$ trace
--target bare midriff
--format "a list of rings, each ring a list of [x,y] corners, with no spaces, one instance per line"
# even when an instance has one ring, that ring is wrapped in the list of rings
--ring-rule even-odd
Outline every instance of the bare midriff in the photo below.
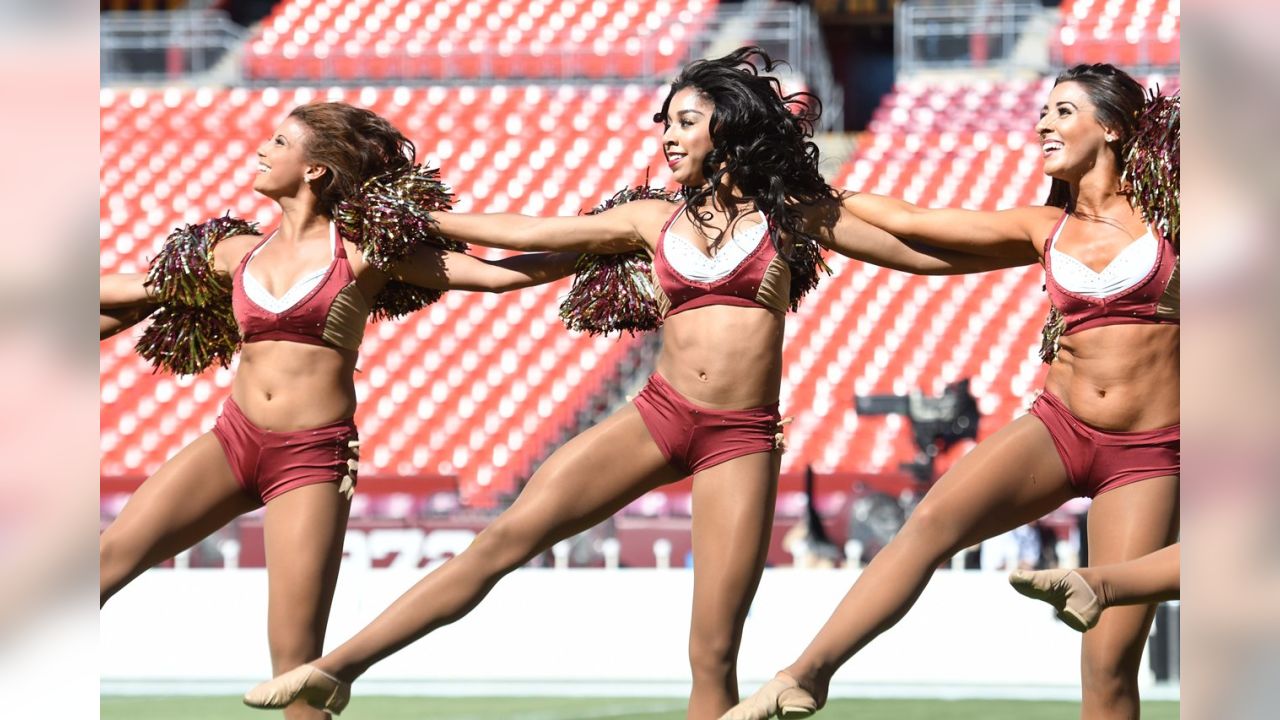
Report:
[[[1079,420],[1098,429],[1113,431],[1138,431],[1153,430],[1179,424],[1180,412],[1179,326],[1175,325],[1123,324],[1103,326],[1061,337],[1059,351],[1046,379],[1046,389],[1062,400]]]
[[[713,409],[744,409],[766,406],[778,401],[781,381],[782,353],[785,320],[783,315],[769,309],[722,305],[710,305],[667,317],[663,329],[663,346],[657,362],[657,372],[690,401]]]
[[[357,406],[353,377],[357,356],[356,352],[329,347],[284,341],[261,341],[244,345],[240,353],[239,369],[233,382],[232,397],[250,421],[262,429],[270,431],[293,431],[323,426],[352,417]]]

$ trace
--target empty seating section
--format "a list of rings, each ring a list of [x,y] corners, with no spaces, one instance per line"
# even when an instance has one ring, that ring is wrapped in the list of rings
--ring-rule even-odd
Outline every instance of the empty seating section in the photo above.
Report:
[[[996,80],[976,80],[947,82],[913,79],[901,81],[882,100],[872,116],[868,129],[876,135],[887,133],[900,135],[937,134],[933,141],[948,149],[969,144],[969,139],[985,134],[1009,132],[1021,135],[1031,134],[1053,85],[1053,78]],[[1165,94],[1178,92],[1179,76],[1154,73],[1138,76],[1149,87],[1159,87]]]
[[[142,271],[166,234],[175,226],[228,212],[269,224],[275,220],[275,206],[251,191],[256,149],[293,105],[313,99],[346,100],[381,112],[417,142],[420,159],[441,166],[463,210],[574,214],[651,172],[656,183],[668,177],[650,117],[660,98],[656,87],[574,87],[299,90],[103,90],[101,98],[102,154],[100,221],[102,271]],[[375,324],[367,331],[355,383],[361,406],[357,417],[366,441],[361,472],[382,475],[457,475],[465,499],[481,503],[511,489],[532,463],[574,421],[576,412],[612,377],[631,340],[570,335],[558,322],[557,307],[569,281],[502,295],[450,292],[443,300],[405,320]],[[144,476],[210,426],[229,390],[231,371],[218,369],[190,379],[155,374],[132,353],[134,333],[104,343],[101,358],[101,471],[104,476]]]
[[[262,80],[310,80],[331,79],[369,81],[415,78],[472,78],[651,77],[670,73],[682,61],[687,45],[715,8],[716,0],[287,0],[278,5],[249,44],[245,58],[246,77]]]
[[[1180,0],[1064,0],[1062,7],[1062,22],[1051,42],[1051,51],[1056,62],[1067,67],[1079,63],[1109,62],[1122,67],[1176,67],[1180,60]]]
[[[977,80],[965,82],[943,83],[935,81],[909,79],[898,82],[892,91],[883,98],[874,113],[868,128],[872,133],[922,133],[943,132],[962,133],[1008,131],[1026,132],[1033,128],[1052,81],[1038,78],[997,81]]]

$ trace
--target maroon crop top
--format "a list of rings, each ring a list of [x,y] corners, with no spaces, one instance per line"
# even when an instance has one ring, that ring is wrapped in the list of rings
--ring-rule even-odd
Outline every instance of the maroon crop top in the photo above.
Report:
[[[1154,229],[1158,243],[1156,261],[1146,276],[1134,286],[1103,298],[1091,297],[1070,292],[1061,286],[1054,278],[1052,262],[1052,243],[1069,214],[1064,214],[1045,243],[1044,264],[1046,275],[1046,287],[1052,306],[1062,318],[1061,335],[1068,335],[1091,328],[1117,324],[1178,324],[1180,320],[1179,272],[1180,258],[1176,247]]]
[[[355,350],[359,348],[369,313],[369,305],[356,284],[355,276],[338,233],[331,223],[331,234],[334,244],[333,258],[320,282],[297,301],[276,313],[257,304],[245,291],[245,276],[249,262],[274,234],[265,239],[243,258],[232,277],[232,308],[244,343],[272,340],[285,341]]]
[[[714,257],[709,257],[682,236],[669,232],[670,225],[684,209],[683,203],[665,223],[659,236],[653,266],[659,309],[663,317],[710,305],[731,305],[749,307],[764,307],[784,314],[789,306],[791,272],[788,264],[778,253],[773,242],[773,233],[767,222],[734,233]]]

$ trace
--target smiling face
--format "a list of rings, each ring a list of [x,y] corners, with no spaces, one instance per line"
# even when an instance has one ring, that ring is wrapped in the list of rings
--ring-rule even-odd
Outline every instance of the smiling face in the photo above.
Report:
[[[255,190],[269,197],[275,198],[296,195],[308,179],[313,179],[323,174],[325,168],[306,162],[305,141],[308,131],[307,126],[295,118],[290,117],[285,119],[269,139],[257,148],[258,171],[253,184]]]
[[[696,187],[705,184],[707,180],[703,173],[704,160],[714,147],[710,133],[710,123],[715,106],[695,88],[685,87],[671,98],[664,121],[663,150],[675,180],[685,186]]]
[[[1116,155],[1107,147],[1117,139],[1114,132],[1100,123],[1095,114],[1095,107],[1084,87],[1074,82],[1062,82],[1053,88],[1036,128],[1041,140],[1045,174],[1066,181],[1076,181],[1100,162],[1116,162]]]

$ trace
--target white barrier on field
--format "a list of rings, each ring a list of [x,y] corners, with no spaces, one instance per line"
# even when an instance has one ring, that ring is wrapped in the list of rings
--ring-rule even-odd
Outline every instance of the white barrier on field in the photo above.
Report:
[[[688,691],[687,646],[693,579],[691,571],[680,569],[567,570],[521,569],[504,580],[472,614],[376,665],[356,686],[358,694],[529,695],[680,695]],[[832,696],[989,697],[1077,698],[1080,636],[1056,621],[1049,606],[1022,598],[1010,589],[1002,573],[940,571],[908,617],[849,662],[834,679]],[[103,693],[237,693],[271,674],[266,643],[266,574],[262,569],[154,569],[113,598],[101,615]],[[797,656],[843,596],[859,571],[770,569],[766,573],[747,621],[738,672],[744,687],[754,687]],[[422,575],[413,571],[344,568],[334,604],[326,647],[332,647],[354,633]],[[1176,688],[1165,688],[1147,697],[1176,697]]]

